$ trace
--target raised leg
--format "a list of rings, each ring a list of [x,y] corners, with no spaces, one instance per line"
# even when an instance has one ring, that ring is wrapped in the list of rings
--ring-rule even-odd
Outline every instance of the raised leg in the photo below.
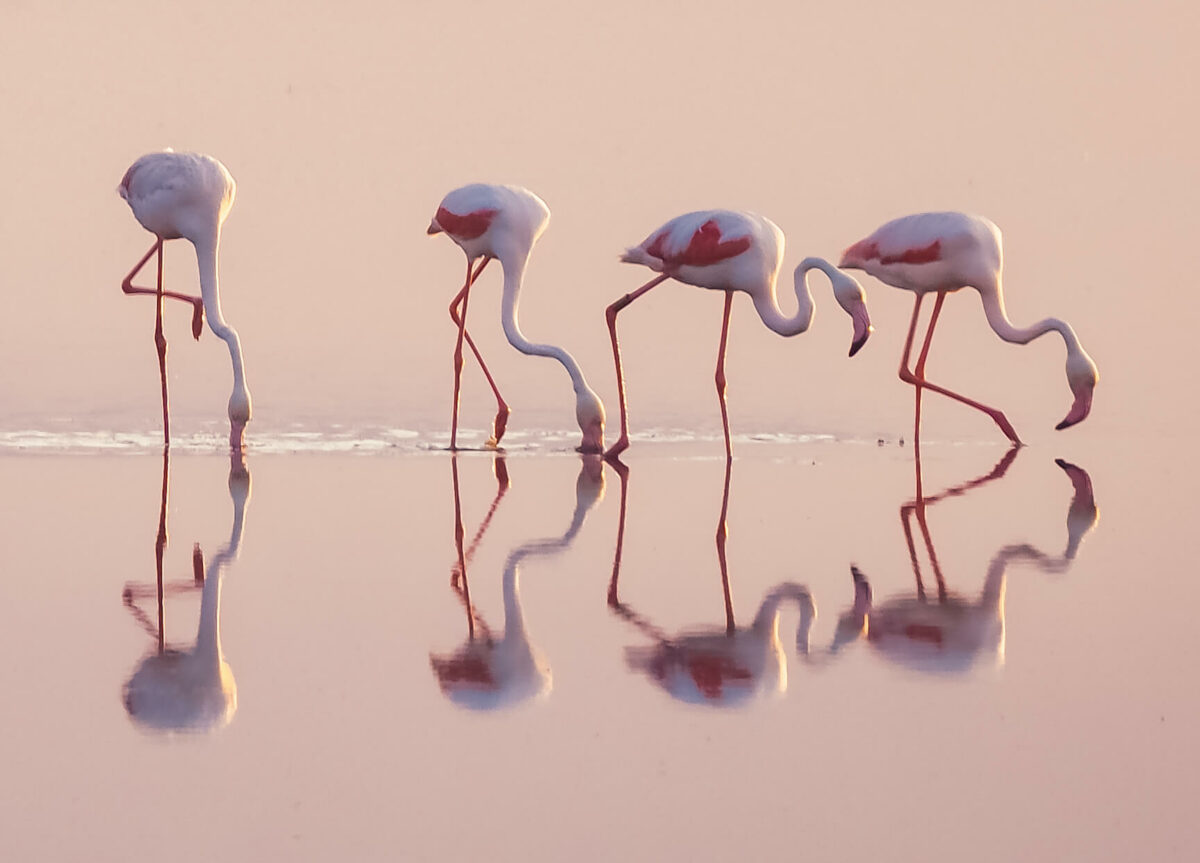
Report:
[[[164,430],[164,447],[169,447],[169,412],[166,364],[167,344],[163,328],[163,294],[162,290],[163,274],[163,260],[161,240],[158,245],[156,313],[155,341],[160,371],[162,406]]]
[[[493,424],[493,432],[486,445],[492,447],[497,447],[505,431],[510,409],[500,392],[475,343],[460,318],[459,306],[464,303],[469,289],[478,278],[491,258],[484,258],[472,274],[468,274],[468,280],[464,287],[452,301],[449,307],[450,316],[455,325],[462,325],[464,338],[479,364],[487,381],[497,399],[497,414]]]
[[[922,296],[918,294],[899,373],[902,380],[917,387],[917,406],[916,429],[919,437],[920,412],[919,412],[921,389],[927,389],[943,395],[981,411],[990,416],[1009,440],[1016,445],[1021,445],[1021,441],[1010,423],[1001,411],[930,382],[924,376],[924,363],[939,311],[944,298],[944,293],[939,293],[938,301],[927,332],[924,348],[915,371],[908,371],[907,364]]]
[[[633,292],[627,294],[610,305],[606,310],[606,319],[614,355],[619,400],[621,432],[619,438],[605,453],[606,458],[614,458],[629,447],[627,408],[625,389],[616,328],[616,317],[620,311],[654,287],[669,278],[669,274],[661,274]]]
[[[183,294],[171,291],[161,291],[161,284],[155,289],[134,286],[131,281],[157,251],[161,261],[163,240],[159,237],[151,248],[125,278],[122,282],[122,290],[126,295],[139,294],[148,294],[152,295],[161,294],[161,296],[191,303],[193,307],[192,334],[195,339],[199,339],[203,328],[204,318],[203,302],[201,297]]]
[[[724,368],[728,334],[733,296],[733,291],[725,291],[725,297],[723,321],[715,375],[715,382],[720,404],[724,432],[725,446],[727,460],[732,459],[732,445],[728,418],[726,398],[726,380]]]

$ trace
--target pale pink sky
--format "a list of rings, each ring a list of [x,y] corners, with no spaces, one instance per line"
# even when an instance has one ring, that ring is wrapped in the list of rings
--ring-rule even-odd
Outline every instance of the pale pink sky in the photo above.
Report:
[[[988,215],[1004,229],[1009,313],[1021,324],[1054,314],[1072,322],[1102,370],[1091,427],[1132,432],[1154,416],[1194,418],[1176,391],[1190,363],[1197,304],[1190,282],[1197,255],[1196,12],[1195,4],[763,4],[738,9],[716,4],[360,4],[333,12],[320,3],[205,4],[182,10],[131,2],[53,10],[30,2],[0,11],[0,66],[8,118],[0,156],[9,167],[0,226],[0,400],[13,423],[36,426],[40,418],[75,414],[104,427],[154,424],[157,399],[150,302],[121,297],[119,281],[150,243],[113,189],[134,157],[163,146],[206,151],[225,161],[240,185],[221,248],[224,310],[241,332],[259,422],[379,420],[401,426],[442,421],[448,407],[453,332],[444,309],[461,276],[461,252],[423,230],[445,191],[474,180],[523,183],[548,201],[554,216],[532,259],[521,309],[526,333],[570,348],[615,415],[615,390],[602,308],[647,277],[615,256],[670,216],[717,205],[761,211],[787,233],[786,274],[805,253],[831,257],[890,217],[923,209],[958,208]],[[869,435],[907,431],[912,393],[894,377],[911,298],[865,277],[877,334],[853,362],[844,357],[850,327],[821,283],[815,329],[790,341],[766,332],[743,297],[736,303],[728,369],[734,425],[748,431],[781,426]],[[719,428],[711,380],[721,310],[718,297],[670,284],[636,305],[621,320],[634,425],[661,422]],[[966,291],[949,302],[930,361],[930,377],[1003,406],[1026,437],[1049,437],[1070,402],[1054,335],[1021,349],[990,335],[974,296]],[[522,357],[505,344],[498,323],[498,275],[488,273],[471,302],[472,328],[516,409],[512,423],[571,427],[570,389],[556,363]],[[173,401],[180,416],[221,418],[230,382],[224,347],[210,334],[191,344],[186,313],[170,316]],[[948,435],[992,436],[987,420],[936,404],[937,425]],[[180,290],[196,285],[192,249],[177,241],[167,257],[168,280]],[[491,417],[479,375],[468,371],[464,422],[481,428]],[[780,299],[791,308],[790,277]]]

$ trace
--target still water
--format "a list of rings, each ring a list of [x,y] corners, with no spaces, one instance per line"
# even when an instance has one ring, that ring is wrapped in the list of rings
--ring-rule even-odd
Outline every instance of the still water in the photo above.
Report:
[[[316,432],[301,446],[277,436],[241,461],[198,446],[163,459],[146,445],[113,456],[66,443],[37,454],[8,443],[0,460],[9,512],[0,528],[9,574],[3,624],[6,646],[2,805],[13,859],[127,859],[168,850],[178,860],[288,855],[290,859],[641,858],[717,859],[760,852],[934,860],[1055,853],[1070,859],[1182,858],[1195,836],[1185,814],[1196,791],[1190,612],[1198,597],[1186,571],[1186,488],[1162,481],[1170,460],[1148,456],[1140,476],[1159,477],[1155,495],[1113,459],[1058,461],[1042,448],[925,444],[919,492],[912,448],[857,439],[759,440],[744,436],[728,469],[718,439],[636,442],[622,470],[556,445],[448,455],[434,435],[415,435],[355,453],[313,451]]]

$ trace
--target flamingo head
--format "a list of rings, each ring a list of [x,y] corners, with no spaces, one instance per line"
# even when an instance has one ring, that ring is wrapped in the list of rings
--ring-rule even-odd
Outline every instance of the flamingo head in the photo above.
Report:
[[[600,398],[585,383],[576,389],[576,418],[582,433],[582,441],[577,450],[582,453],[604,453],[605,410]]]
[[[1056,427],[1059,431],[1083,421],[1089,414],[1091,409],[1094,389],[1099,379],[1098,369],[1090,357],[1080,346],[1068,351],[1066,370],[1069,385],[1074,396],[1074,401],[1067,415]]]
[[[838,270],[834,270],[831,276],[833,291],[838,304],[851,316],[853,323],[853,333],[849,356],[853,357],[863,346],[873,330],[867,308],[864,290],[855,278]]]

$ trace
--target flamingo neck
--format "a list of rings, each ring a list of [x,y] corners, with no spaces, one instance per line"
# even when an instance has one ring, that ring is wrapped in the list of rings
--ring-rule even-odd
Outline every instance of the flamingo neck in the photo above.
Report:
[[[577,395],[591,391],[578,364],[570,353],[557,346],[530,342],[520,329],[518,307],[524,272],[528,262],[528,255],[514,255],[500,258],[504,279],[502,303],[502,323],[505,335],[510,344],[519,351],[527,355],[545,356],[555,359],[564,367],[571,379],[573,388]]]
[[[1002,290],[998,280],[993,289],[980,289],[981,300],[988,323],[996,334],[1002,339],[1011,343],[1026,344],[1048,332],[1055,331],[1061,334],[1069,354],[1073,355],[1083,352],[1074,330],[1066,322],[1056,318],[1047,318],[1023,328],[1014,326],[1007,315]]]
[[[218,272],[219,227],[208,234],[192,240],[197,256],[200,283],[206,318],[212,331],[227,344],[231,358],[234,380],[234,394],[243,394],[247,393],[239,334],[223,318],[220,302]]]
[[[775,277],[769,278],[766,290],[753,293],[752,298],[755,308],[764,324],[770,329],[780,335],[788,337],[805,332],[811,324],[815,313],[815,306],[807,278],[809,270],[819,269],[833,280],[838,272],[830,263],[819,257],[808,257],[801,262],[794,272],[794,287],[797,300],[797,313],[791,317],[786,316],[778,306]]]

